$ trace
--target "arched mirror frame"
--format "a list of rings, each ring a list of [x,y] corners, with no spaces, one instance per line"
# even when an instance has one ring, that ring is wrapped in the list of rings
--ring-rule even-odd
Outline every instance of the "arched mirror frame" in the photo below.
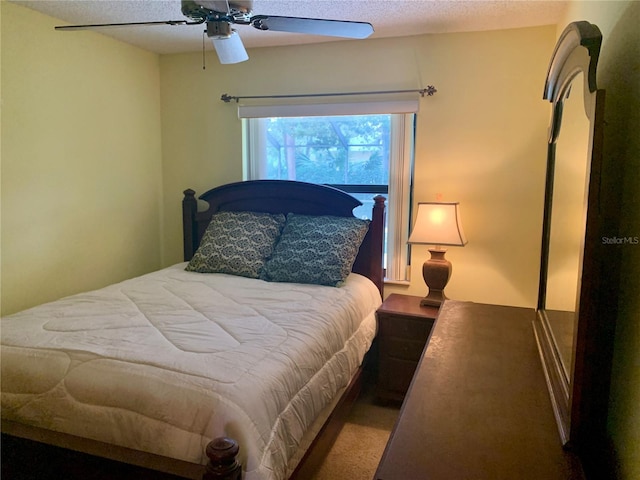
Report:
[[[549,128],[546,182],[538,305],[534,328],[563,447],[578,451],[584,463],[589,461],[587,457],[606,448],[602,443],[605,437],[613,338],[614,311],[605,269],[602,234],[603,223],[600,196],[603,137],[604,90],[599,90],[596,85],[596,70],[602,37],[598,27],[585,21],[569,23],[558,40],[550,62],[543,98],[552,103],[552,117]],[[584,81],[584,106],[590,128],[587,161],[587,179],[585,193],[585,229],[578,275],[571,367],[567,376],[554,339],[545,307],[547,292],[554,178],[556,163],[556,143],[560,135],[564,102],[568,97],[572,83],[582,72]]]

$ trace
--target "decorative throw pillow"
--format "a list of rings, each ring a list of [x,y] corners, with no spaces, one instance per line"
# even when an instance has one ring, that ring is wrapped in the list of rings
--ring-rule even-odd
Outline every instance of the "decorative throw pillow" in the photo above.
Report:
[[[272,253],[277,240],[285,223],[286,217],[282,214],[274,214],[251,212],[218,212],[212,216],[211,220],[203,236],[199,247],[185,270],[203,273],[222,273],[253,278],[258,278],[266,260]]]
[[[289,213],[281,236],[270,259],[266,262],[262,278],[269,281],[314,284],[336,286],[345,280],[350,272],[361,244],[369,227],[369,221],[350,217],[318,216],[308,216]]]

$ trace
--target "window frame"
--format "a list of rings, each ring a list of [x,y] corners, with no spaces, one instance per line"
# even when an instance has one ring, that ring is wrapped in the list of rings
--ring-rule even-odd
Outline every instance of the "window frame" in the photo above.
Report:
[[[338,115],[391,114],[391,129],[388,185],[342,184],[329,184],[348,193],[373,193],[387,196],[386,221],[386,255],[385,282],[407,282],[409,254],[408,241],[411,207],[416,114],[418,102],[377,102],[374,109],[371,104],[331,104],[340,106],[333,111],[339,111]],[[259,132],[264,122],[252,122],[253,119],[278,117],[333,116],[331,108],[327,109],[327,103],[316,105],[287,105],[283,107],[298,107],[294,109],[282,109],[283,105],[254,107],[243,110],[239,106],[239,116],[242,121],[243,159],[243,178],[249,180],[266,178],[266,172],[259,159],[266,148],[264,132]],[[367,105],[363,114],[361,105]],[[381,191],[386,187],[387,191]]]

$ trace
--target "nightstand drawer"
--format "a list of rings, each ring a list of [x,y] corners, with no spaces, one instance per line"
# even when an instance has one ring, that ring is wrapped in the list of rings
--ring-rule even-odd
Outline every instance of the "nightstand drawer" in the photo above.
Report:
[[[383,362],[384,368],[383,377],[380,379],[379,386],[382,390],[392,394],[404,395],[407,391],[417,367],[417,362],[388,358]]]
[[[390,337],[384,339],[381,343],[381,354],[390,357],[417,362],[420,358],[425,345],[424,341],[410,341],[396,337]]]
[[[380,334],[385,337],[399,337],[423,342],[427,340],[433,324],[434,320],[425,318],[419,319],[401,316],[395,316],[391,318],[383,314],[379,314],[379,324]]]

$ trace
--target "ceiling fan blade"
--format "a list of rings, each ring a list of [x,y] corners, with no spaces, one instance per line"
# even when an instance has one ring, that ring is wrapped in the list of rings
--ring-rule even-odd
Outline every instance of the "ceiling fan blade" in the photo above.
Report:
[[[251,23],[256,29],[309,34],[350,38],[363,39],[371,35],[374,31],[373,27],[370,23],[360,22],[293,17],[258,15],[251,18]]]
[[[56,30],[67,31],[71,31],[84,30],[98,28],[114,28],[118,27],[141,26],[170,25],[195,25],[204,23],[204,20],[201,21],[189,22],[185,20],[176,20],[174,21],[171,20],[167,21],[137,22],[120,23],[102,24],[76,25],[60,26],[55,27]]]

